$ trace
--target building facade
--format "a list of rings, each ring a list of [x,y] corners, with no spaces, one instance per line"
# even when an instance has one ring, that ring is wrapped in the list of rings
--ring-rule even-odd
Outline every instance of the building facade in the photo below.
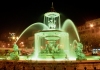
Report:
[[[97,19],[96,19],[88,21],[83,25],[78,27],[78,30],[81,41],[84,45],[86,47],[84,47],[86,51],[87,48],[89,52],[89,48],[91,51],[91,49],[96,48],[100,48],[100,18],[99,18]]]

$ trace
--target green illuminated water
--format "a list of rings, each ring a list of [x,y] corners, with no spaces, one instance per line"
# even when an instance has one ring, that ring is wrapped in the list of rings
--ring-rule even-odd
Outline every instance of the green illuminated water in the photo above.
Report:
[[[34,23],[29,26],[20,34],[19,39],[15,42],[17,43],[20,39],[21,37],[26,36],[24,37],[28,36],[26,37],[32,36],[32,31],[33,31],[37,32],[43,30],[48,30],[49,28],[44,24],[40,22],[36,22],[38,23]]]
[[[70,51],[71,57],[75,57],[74,58],[76,57],[75,53],[75,49],[73,45],[73,43],[75,40],[79,42],[80,42],[80,40],[78,32],[75,25],[72,21],[73,20],[67,19],[66,19],[62,27],[62,30],[69,33],[69,42],[70,46],[69,44],[70,49],[71,53]]]
[[[80,42],[80,38],[76,27],[74,23],[73,24],[72,20],[68,19],[66,19],[62,27],[62,30],[69,33],[70,38],[70,42],[71,44],[74,40],[78,40],[76,41]]]
[[[23,31],[19,37],[19,40],[15,42],[17,43],[21,38],[25,36],[26,37],[28,37],[26,38],[33,36],[34,38],[34,42],[33,40],[34,46],[33,44],[34,50],[34,51],[30,56],[28,59],[31,60],[76,60],[76,58],[75,49],[73,45],[73,41],[76,40],[79,42],[80,42],[80,39],[76,28],[73,22],[69,19],[65,20],[65,21],[62,27],[61,26],[60,18],[60,14],[55,12],[48,12],[44,14],[44,21],[45,21],[44,23],[38,22],[39,23],[34,23],[29,26]]]

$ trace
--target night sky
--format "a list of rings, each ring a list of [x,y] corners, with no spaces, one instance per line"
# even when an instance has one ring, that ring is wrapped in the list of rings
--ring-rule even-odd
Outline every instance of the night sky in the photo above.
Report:
[[[45,0],[38,1],[40,0],[26,1],[18,1],[15,0],[11,1],[4,1],[0,2],[0,33],[7,32],[11,32],[20,33],[27,27],[32,24],[36,22],[43,22],[43,14],[49,11],[51,7],[52,2],[53,2],[54,6],[54,7],[56,11],[57,12],[61,13],[61,18],[62,24],[66,18],[67,20],[68,18],[72,20],[76,26],[78,26],[83,25],[86,21],[98,18],[100,18],[100,6],[99,2],[95,0],[88,2],[84,0],[82,1],[83,0],[77,1],[69,0],[71,1],[67,0],[59,0],[55,1]]]

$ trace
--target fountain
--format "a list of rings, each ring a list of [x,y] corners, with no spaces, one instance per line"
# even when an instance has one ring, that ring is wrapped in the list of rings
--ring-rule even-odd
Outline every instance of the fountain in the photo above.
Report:
[[[60,14],[56,12],[48,12],[44,14],[44,21],[43,23],[41,22],[34,23],[29,26],[20,34],[19,38],[15,43],[13,47],[13,51],[12,52],[11,51],[9,57],[8,55],[5,62],[5,60],[0,62],[1,64],[0,69],[9,70],[21,70],[19,69],[26,70],[52,70],[50,69],[57,70],[82,70],[86,69],[93,70],[100,69],[100,57],[98,56],[90,56],[86,57],[83,52],[82,49],[83,49],[83,45],[84,44],[80,43],[80,39],[78,34],[77,29],[71,19],[66,19],[62,26],[60,22]],[[23,55],[22,51],[29,53]],[[22,47],[19,45],[22,44]],[[82,61],[80,60],[84,60],[85,61]],[[78,60],[79,60],[79,61],[75,61]],[[91,61],[86,61],[89,60]],[[96,61],[97,60],[99,61]],[[12,67],[9,67],[10,66]]]
[[[80,42],[80,39],[76,28],[73,22],[69,19],[67,19],[64,23],[62,27],[61,28],[60,14],[56,12],[48,12],[44,14],[44,23],[38,22],[31,25],[24,30],[21,34],[18,41],[16,41],[17,44],[18,42],[19,41],[21,37],[26,36],[30,36],[31,39],[32,37],[32,41],[34,38],[33,44],[32,42],[32,47],[34,47],[34,51],[30,56],[28,59],[31,60],[55,60],[53,59],[58,60],[76,60],[77,56],[78,57],[76,52],[75,50],[77,46],[78,48],[78,45],[74,46],[76,45],[72,42],[77,41],[77,43]]]

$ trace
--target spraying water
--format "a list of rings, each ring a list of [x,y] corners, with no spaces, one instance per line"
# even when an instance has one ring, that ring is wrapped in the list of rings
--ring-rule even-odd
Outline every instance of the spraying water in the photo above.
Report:
[[[32,32],[33,31],[37,31],[34,34],[35,42],[34,40],[35,45],[33,54],[30,54],[32,55],[28,58],[31,60],[50,60],[48,59],[52,60],[54,59],[57,60],[75,60],[76,58],[75,50],[73,49],[73,45],[72,45],[74,40],[78,40],[76,41],[80,42],[80,39],[76,28],[73,22],[69,19],[65,20],[64,24],[63,25],[61,30],[60,19],[60,14],[56,12],[48,12],[44,14],[44,23],[39,22],[37,23],[32,24],[23,31],[19,37],[20,38],[25,34],[30,35],[28,34]],[[18,42],[17,40],[16,43]]]
[[[46,25],[40,22],[36,22],[38,23],[34,23],[29,26],[20,34],[19,39],[15,42],[17,43],[20,38],[25,34],[32,33],[32,31],[36,31],[47,30],[49,29]]]
[[[66,20],[65,21],[62,27],[62,30],[69,33],[70,37],[70,38],[72,41],[71,42],[75,41],[73,40],[78,40],[76,41],[80,42],[80,38],[77,30],[75,24],[71,21],[73,20],[68,19]],[[74,39],[71,39],[72,38]]]

